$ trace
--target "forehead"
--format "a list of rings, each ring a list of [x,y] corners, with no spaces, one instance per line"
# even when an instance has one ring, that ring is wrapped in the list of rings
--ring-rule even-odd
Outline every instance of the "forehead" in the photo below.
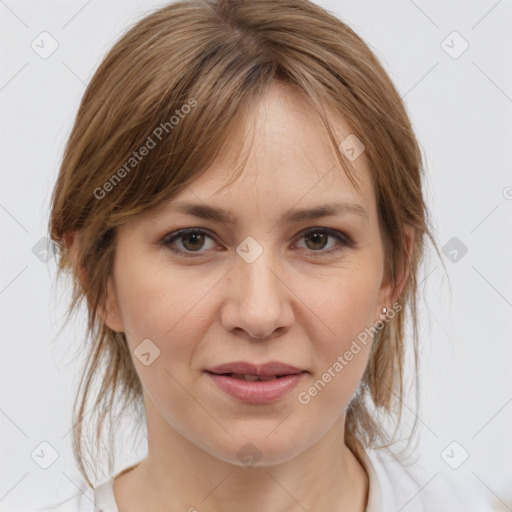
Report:
[[[215,206],[223,221],[234,221],[236,216],[243,213],[258,215],[272,211],[279,206],[279,210],[311,208],[320,205],[348,204],[344,211],[369,218],[375,213],[374,197],[368,160],[363,151],[355,160],[349,161],[351,172],[359,185],[359,191],[354,187],[338,159],[325,127],[315,112],[298,92],[285,84],[274,84],[262,98],[247,112],[243,123],[239,123],[227,136],[219,153],[209,168],[183,191],[162,207],[187,212],[186,203],[202,204],[206,207]],[[350,127],[341,115],[329,111],[329,117],[341,150],[347,150],[343,141],[351,141],[354,136]],[[233,181],[235,171],[238,177]]]

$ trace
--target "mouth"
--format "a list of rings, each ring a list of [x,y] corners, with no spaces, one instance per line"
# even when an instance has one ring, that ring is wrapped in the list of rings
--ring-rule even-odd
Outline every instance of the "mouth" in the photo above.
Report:
[[[240,378],[248,380],[253,380],[271,378],[279,378],[304,372],[304,369],[279,361],[271,361],[261,364],[256,364],[246,361],[233,361],[235,362],[226,363],[205,369],[207,372],[219,375],[229,376],[233,378]]]
[[[278,362],[271,362],[261,365],[256,365],[246,362],[235,362],[221,365],[205,370],[205,374],[210,378],[215,387],[227,395],[239,401],[254,404],[262,404],[274,402],[287,396],[299,383],[308,372],[297,367]]]
[[[219,373],[211,372],[207,370],[206,372],[214,375],[218,375],[228,377],[235,379],[249,381],[267,381],[279,379],[285,377],[289,375],[296,375],[294,374],[272,375],[268,376],[247,374],[231,373]]]

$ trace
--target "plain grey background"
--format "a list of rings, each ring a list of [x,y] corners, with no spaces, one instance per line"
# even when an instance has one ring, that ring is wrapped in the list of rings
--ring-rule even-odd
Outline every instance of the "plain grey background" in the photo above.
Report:
[[[432,477],[425,485],[435,485],[435,478],[458,477],[482,491],[496,510],[512,510],[512,380],[509,375],[512,362],[512,114],[512,3],[506,0],[458,1],[395,0],[387,1],[316,1],[346,22],[374,49],[404,99],[425,157],[427,175],[425,190],[448,275],[433,253],[425,268],[419,312],[421,324],[422,406],[418,417],[422,446]],[[109,1],[89,0],[46,1],[0,0],[0,113],[1,149],[0,226],[2,234],[0,289],[1,380],[0,413],[0,511],[24,510],[83,488],[71,454],[71,409],[81,360],[74,358],[83,337],[85,317],[58,334],[69,296],[66,289],[54,287],[55,260],[42,261],[50,195],[78,105],[89,79],[110,47],[134,21],[167,2],[140,0]],[[115,472],[144,456],[144,444],[132,453],[122,452]],[[50,462],[53,449],[59,455],[47,469],[40,466]]]

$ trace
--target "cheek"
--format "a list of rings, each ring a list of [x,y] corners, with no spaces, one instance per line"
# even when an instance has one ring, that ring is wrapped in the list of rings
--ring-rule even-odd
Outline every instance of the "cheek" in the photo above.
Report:
[[[344,272],[332,277],[324,283],[324,286],[311,288],[307,303],[314,305],[311,309],[320,320],[309,325],[317,326],[307,334],[313,345],[317,361],[315,366],[317,383],[308,395],[319,397],[318,403],[324,406],[330,403],[333,411],[345,406],[359,384],[367,364],[372,342],[373,328],[377,319],[373,317],[378,299],[378,277],[361,266],[358,271]],[[331,406],[326,406],[327,411]]]
[[[115,269],[118,299],[121,319],[127,331],[134,339],[142,337],[164,339],[172,335],[182,324],[198,302],[204,292],[194,285],[193,275],[182,271],[175,271],[168,262],[161,262],[159,258],[130,255],[130,258],[120,262]]]
[[[190,397],[185,390],[189,385],[191,365],[197,340],[202,338],[202,332],[206,326],[198,317],[201,310],[201,298],[204,294],[204,289],[191,285],[193,278],[186,273],[169,271],[170,266],[146,265],[134,265],[127,262],[117,267],[117,290],[120,314],[124,325],[133,363],[142,383],[144,390],[160,413],[172,424],[177,420],[170,411],[184,411],[184,404],[190,405]]]
[[[360,267],[341,272],[337,275],[333,275],[319,286],[312,287],[309,282],[309,291],[305,302],[312,305],[311,309],[318,317],[324,327],[316,336],[311,336],[311,340],[318,340],[323,353],[342,350],[349,347],[352,340],[373,326],[378,319],[374,317],[379,297],[379,277],[371,267],[358,266]],[[305,281],[303,285],[305,289],[307,285]]]
[[[218,274],[198,276],[197,269],[175,269],[167,262],[153,261],[149,264],[142,264],[142,257],[140,264],[134,264],[134,258],[119,265],[117,276],[120,311],[127,335],[128,344],[135,367],[146,390],[153,398],[156,403],[174,404],[179,409],[182,405],[181,401],[190,399],[181,386],[188,387],[199,374],[197,352],[215,320],[215,286],[220,284]],[[150,365],[145,365],[139,354],[152,351],[157,355]]]

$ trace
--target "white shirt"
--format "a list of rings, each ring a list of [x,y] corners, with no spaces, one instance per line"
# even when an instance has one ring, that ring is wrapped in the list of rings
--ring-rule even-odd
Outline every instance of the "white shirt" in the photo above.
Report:
[[[445,473],[428,471],[422,464],[403,466],[385,451],[369,450],[364,456],[363,464],[369,477],[369,491],[366,512],[492,512],[492,508],[482,495],[476,493],[474,486],[468,483],[461,485],[461,481],[450,477],[450,472]],[[95,506],[102,512],[118,512],[113,491],[113,483],[116,476],[134,467],[130,466],[95,488],[93,492],[90,488],[86,493],[78,492],[63,502],[34,511],[36,512],[96,512]]]

